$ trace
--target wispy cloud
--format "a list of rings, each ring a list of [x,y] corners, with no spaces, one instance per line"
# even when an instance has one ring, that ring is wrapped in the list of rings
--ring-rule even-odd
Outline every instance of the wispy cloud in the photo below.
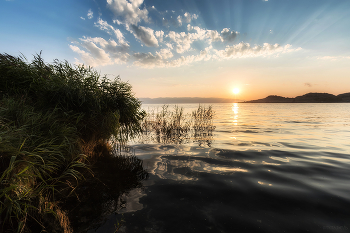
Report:
[[[127,25],[126,27],[128,31],[129,31],[138,39],[144,44],[149,47],[158,47],[158,41],[154,34],[154,30],[150,28],[141,26],[131,25]]]
[[[93,43],[89,42],[91,43],[85,43],[84,42],[83,47],[89,51],[87,52],[74,45],[70,45],[70,48],[75,52],[79,54],[84,63],[92,66],[105,65],[112,64],[111,60],[107,53],[103,50],[99,48]]]
[[[177,22],[178,26],[182,26],[182,17],[179,15],[177,18]]]
[[[92,19],[93,17],[93,13],[91,9],[90,8],[87,14],[88,19]]]
[[[124,35],[122,33],[119,29],[115,29],[112,25],[109,24],[105,21],[100,18],[99,18],[97,22],[96,22],[93,24],[101,30],[105,31],[109,34],[111,35],[114,34],[116,38],[117,38],[119,43],[125,46],[129,46],[129,44],[125,39]]]
[[[119,44],[112,39],[107,41],[100,37],[93,37],[95,38],[87,37],[83,37],[78,41],[69,46],[74,52],[78,53],[85,64],[92,66],[99,66],[99,65],[103,66],[113,64],[119,64],[127,62],[130,56],[128,52],[128,47]]]
[[[297,48],[295,49],[291,48],[292,46],[288,44],[284,46],[282,46],[278,44],[272,44],[264,43],[263,46],[257,45],[252,46],[248,43],[240,42],[241,43],[231,46],[227,46],[225,49],[221,50],[215,50],[214,49],[216,57],[225,59],[230,58],[252,57],[263,56],[269,56],[273,55],[277,56],[282,53],[287,53],[301,50],[301,48]]]
[[[184,16],[186,23],[191,23],[192,19],[197,19],[198,17],[198,15],[194,14],[191,15],[190,13],[186,12],[185,11]]]
[[[318,57],[315,58],[321,60],[333,61],[346,60],[350,59],[350,56],[320,56]]]

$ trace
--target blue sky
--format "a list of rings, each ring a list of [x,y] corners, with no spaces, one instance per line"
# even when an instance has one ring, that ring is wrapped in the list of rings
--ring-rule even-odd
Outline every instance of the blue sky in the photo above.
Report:
[[[338,94],[350,91],[350,0],[344,0],[200,0],[168,1],[162,0],[110,0],[50,1],[0,0],[0,51],[14,55],[24,54],[30,60],[33,55],[42,51],[45,61],[50,62],[54,59],[67,60],[72,63],[90,65],[112,79],[117,76],[131,84],[137,97],[232,97],[232,88],[240,88],[240,99],[262,98],[269,94],[274,94],[291,97],[309,92],[326,92]]]

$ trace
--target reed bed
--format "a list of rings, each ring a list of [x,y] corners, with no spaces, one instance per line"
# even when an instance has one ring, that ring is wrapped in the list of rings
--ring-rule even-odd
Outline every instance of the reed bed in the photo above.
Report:
[[[175,105],[173,109],[171,110],[168,105],[163,105],[160,111],[156,109],[152,109],[148,111],[146,116],[142,122],[142,134],[140,138],[143,143],[151,142],[164,143],[171,143],[180,144],[190,142],[190,141],[197,142],[201,145],[204,143],[210,145],[215,127],[213,123],[214,112],[211,105],[207,108],[199,105],[197,109],[190,113],[185,114],[183,108]]]
[[[66,212],[61,208],[61,204],[65,199],[73,194],[85,175],[91,173],[90,164],[104,154],[111,154],[116,144],[121,144],[141,132],[141,120],[145,117],[145,112],[141,110],[141,103],[134,96],[128,83],[123,82],[118,78],[111,82],[106,76],[102,77],[90,67],[70,65],[67,61],[63,62],[56,60],[50,64],[44,62],[40,54],[35,56],[32,62],[27,62],[25,57],[16,57],[6,54],[0,54],[0,216],[0,232],[72,232],[71,224]]]

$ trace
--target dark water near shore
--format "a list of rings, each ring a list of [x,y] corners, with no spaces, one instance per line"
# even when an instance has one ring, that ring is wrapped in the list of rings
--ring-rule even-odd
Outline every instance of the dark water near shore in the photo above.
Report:
[[[143,181],[143,187],[134,189],[123,197],[118,212],[110,215],[106,222],[98,228],[88,232],[114,232],[117,223],[116,219],[124,218],[125,222],[118,232],[338,232],[350,232],[350,104],[212,104],[216,114],[214,120],[215,130],[212,136],[203,141],[189,140],[183,144],[164,144],[131,142],[131,148],[134,154],[143,161],[143,166],[149,173],[149,179]],[[198,105],[182,105],[189,112],[196,109]],[[160,105],[145,105],[145,109],[155,107]]]

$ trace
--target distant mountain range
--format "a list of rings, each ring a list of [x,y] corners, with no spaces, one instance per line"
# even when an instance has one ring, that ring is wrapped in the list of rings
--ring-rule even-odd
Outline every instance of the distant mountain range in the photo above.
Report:
[[[210,98],[190,97],[179,97],[175,98],[167,97],[164,97],[160,98],[138,98],[145,104],[172,104],[191,103],[197,103],[195,104],[202,103],[232,103],[236,101],[234,100],[236,99],[222,98]],[[238,102],[243,102],[240,100],[236,100]]]
[[[347,93],[336,95],[325,93],[310,93],[292,98],[285,97],[274,95],[267,96],[266,98],[256,100],[246,101],[243,103],[350,103],[350,92]],[[194,103],[224,103],[243,102],[242,100],[236,100],[232,98],[212,98],[190,97],[178,97],[174,98],[168,97],[162,97],[160,98],[138,98],[145,104],[171,104]]]
[[[330,94],[328,93],[307,93],[307,94],[293,98],[288,98],[280,96],[274,95],[267,96],[266,98],[256,100],[246,101],[243,103],[350,103],[350,93],[346,93],[337,95]]]

